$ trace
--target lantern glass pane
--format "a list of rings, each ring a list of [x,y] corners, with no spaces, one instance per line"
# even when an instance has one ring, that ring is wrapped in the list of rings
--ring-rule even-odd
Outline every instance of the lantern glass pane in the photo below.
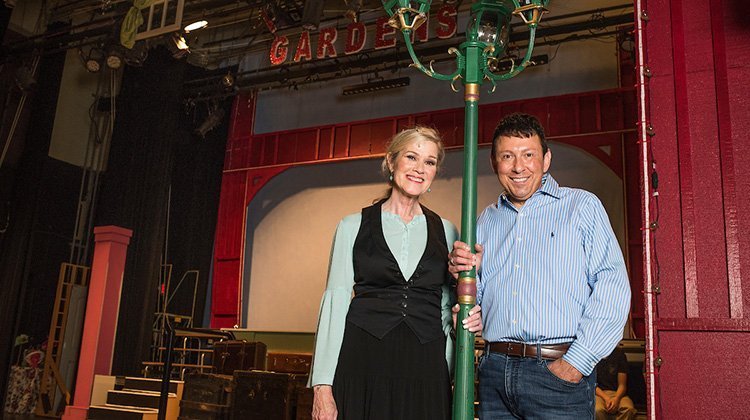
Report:
[[[497,40],[499,16],[496,12],[485,12],[481,14],[479,23],[477,30],[478,40],[488,44],[495,44],[496,40]]]

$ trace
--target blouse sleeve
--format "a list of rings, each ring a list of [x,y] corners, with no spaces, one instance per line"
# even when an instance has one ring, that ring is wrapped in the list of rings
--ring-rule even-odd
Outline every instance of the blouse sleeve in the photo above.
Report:
[[[451,309],[457,300],[455,293],[455,289],[444,283],[443,287],[441,304],[442,312],[441,316],[443,325],[443,330],[447,338],[446,343],[445,355],[450,374],[453,375],[454,345],[453,341],[450,337],[450,333],[453,328],[452,321],[452,313]],[[446,242],[449,252],[452,250],[453,244],[458,238],[458,233],[456,227],[449,221],[442,219],[446,238]]]
[[[353,262],[353,246],[361,221],[361,214],[354,214],[346,217],[338,224],[331,251],[327,284],[320,305],[318,326],[315,341],[315,346],[310,378],[308,385],[312,386],[322,384],[332,385],[344,332],[346,317],[351,299],[354,281]]]

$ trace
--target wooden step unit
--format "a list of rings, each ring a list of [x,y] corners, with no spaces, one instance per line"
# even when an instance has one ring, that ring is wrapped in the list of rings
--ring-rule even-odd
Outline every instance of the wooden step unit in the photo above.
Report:
[[[111,405],[94,405],[89,408],[87,418],[89,420],[158,420],[158,409]]]
[[[147,419],[157,419],[162,381],[158,379],[134,377],[118,377],[102,375],[96,375],[92,392],[91,405],[89,409],[89,418],[106,420]],[[172,380],[169,385],[166,420],[177,420],[179,412],[179,402],[182,397],[185,382]]]

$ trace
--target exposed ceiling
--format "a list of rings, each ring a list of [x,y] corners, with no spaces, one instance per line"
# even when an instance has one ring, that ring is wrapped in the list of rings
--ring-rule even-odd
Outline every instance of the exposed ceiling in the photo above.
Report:
[[[208,21],[208,26],[187,36],[192,52],[186,57],[189,63],[209,70],[208,76],[187,82],[188,96],[204,96],[230,68],[234,69],[241,60],[254,54],[265,53],[267,58],[269,46],[274,36],[301,33],[305,5],[311,6],[316,1],[290,0],[185,0],[182,25],[203,19]],[[132,5],[132,0],[42,0],[47,30],[43,33],[2,46],[6,57],[27,54],[33,51],[47,53],[74,48],[86,50],[116,45],[122,20]],[[249,71],[235,75],[236,84],[241,88],[270,88],[322,81],[343,75],[356,75],[396,67],[405,67],[410,61],[405,49],[396,47],[395,51],[368,51],[367,54],[276,66],[261,64]],[[632,4],[626,0],[590,0],[552,1],[538,33],[538,44],[554,44],[583,38],[612,36],[622,26],[632,22]],[[354,8],[360,21],[368,23],[384,15],[381,0],[321,0],[323,10],[319,25],[343,27],[351,21],[345,15]],[[160,44],[172,47],[171,33],[163,36],[138,42],[133,50],[123,49],[126,61],[135,66],[145,57],[149,48]],[[426,59],[439,61],[450,59],[447,50],[456,40],[436,40],[419,46],[417,53]],[[517,24],[517,32],[511,39],[522,47],[526,39],[523,26]],[[471,7],[472,1],[451,1],[461,13]],[[272,34],[263,16],[275,15],[276,32]],[[441,0],[434,0],[433,9],[443,4]],[[174,5],[178,0],[169,0]],[[464,30],[459,28],[459,37]]]

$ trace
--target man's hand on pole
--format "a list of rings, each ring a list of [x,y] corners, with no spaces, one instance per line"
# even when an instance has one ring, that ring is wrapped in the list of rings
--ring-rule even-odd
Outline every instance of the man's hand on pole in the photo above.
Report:
[[[453,249],[449,254],[449,272],[452,274],[454,278],[458,279],[459,273],[463,271],[470,271],[473,267],[480,268],[483,254],[483,247],[479,244],[475,244],[476,253],[472,253],[469,247],[466,243],[459,241],[455,241],[453,245]]]

